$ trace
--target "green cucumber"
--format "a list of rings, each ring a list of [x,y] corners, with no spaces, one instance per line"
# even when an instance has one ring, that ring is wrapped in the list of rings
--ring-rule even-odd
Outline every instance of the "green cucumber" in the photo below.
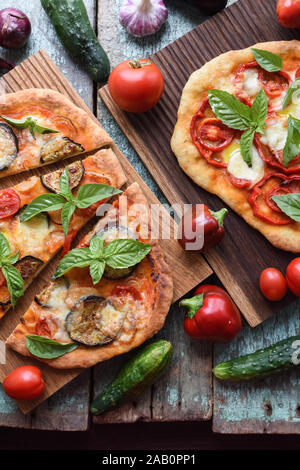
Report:
[[[239,357],[229,361],[220,363],[213,369],[214,374],[218,379],[235,381],[242,380],[249,380],[255,378],[260,378],[278,373],[290,369],[299,365],[300,361],[300,335],[288,338],[266,348],[258,350],[254,353]]]
[[[94,81],[101,82],[105,82],[109,76],[110,70],[110,65],[108,57],[100,44],[90,23],[85,6],[82,0],[41,0],[42,5],[49,17],[61,41],[69,53],[71,57],[80,63],[90,75]]]
[[[106,411],[115,407],[121,403],[129,399],[133,399],[140,394],[157,380],[169,364],[172,358],[173,350],[171,343],[164,340],[157,340],[148,345],[135,356],[123,367],[114,381],[105,387],[102,391],[96,398],[92,404],[90,409],[93,414],[99,415]]]

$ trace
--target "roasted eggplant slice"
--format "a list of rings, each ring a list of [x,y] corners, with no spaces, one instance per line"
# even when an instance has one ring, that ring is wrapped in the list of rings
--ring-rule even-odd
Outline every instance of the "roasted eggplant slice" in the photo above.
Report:
[[[40,159],[42,163],[51,163],[59,160],[68,156],[71,156],[79,152],[84,152],[84,147],[80,144],[73,141],[67,137],[58,136],[51,139],[42,146],[41,152]]]
[[[120,331],[126,317],[126,313],[116,309],[111,301],[97,296],[89,295],[91,296],[82,297],[74,306],[66,318],[65,323],[67,331],[73,341],[91,347],[104,345],[114,340]]]
[[[54,193],[59,193],[60,191],[59,180],[62,173],[64,170],[63,168],[54,172],[41,176],[41,181],[45,188]],[[84,174],[84,167],[81,161],[77,161],[67,166],[70,175],[69,182],[70,188],[73,189],[77,187],[80,183]]]
[[[41,267],[44,263],[41,259],[35,257],[30,255],[28,255],[23,257],[16,262],[15,266],[21,274],[26,286],[26,282],[30,282],[28,281],[33,278],[37,272]]]
[[[42,290],[34,299],[37,304],[45,308],[54,308],[59,307],[59,303],[64,301],[67,295],[67,292],[69,288],[69,283],[68,279],[63,276],[53,281]]]
[[[127,227],[119,226],[110,227],[108,226],[96,233],[103,238],[105,244],[117,239],[130,239],[128,238],[136,239],[135,235]],[[127,268],[113,268],[107,265],[106,266],[104,272],[104,277],[108,279],[120,279],[124,277],[128,276],[135,270],[135,266]]]
[[[8,306],[10,303],[10,294],[6,285],[4,285],[0,287],[0,306]]]
[[[17,156],[18,150],[18,141],[16,136],[11,128],[7,125],[3,123],[0,123],[0,171],[10,166]]]

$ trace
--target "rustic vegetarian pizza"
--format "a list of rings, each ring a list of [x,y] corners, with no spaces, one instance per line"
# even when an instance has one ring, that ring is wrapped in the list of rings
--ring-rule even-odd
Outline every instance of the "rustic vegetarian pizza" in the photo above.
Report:
[[[7,345],[25,356],[32,355],[56,368],[67,368],[88,367],[135,348],[162,328],[172,300],[173,288],[172,278],[157,240],[151,238],[149,219],[149,207],[145,197],[137,183],[133,183],[114,203],[104,217],[100,219],[92,231],[83,238],[78,247],[68,252],[60,262],[52,280],[34,300],[7,341]]]
[[[112,140],[103,128],[91,119],[86,112],[76,106],[63,95],[56,91],[45,89],[28,89],[0,96],[0,177],[14,174],[54,162],[86,151],[95,150],[110,144]]]
[[[273,245],[284,250],[295,252],[300,252],[300,63],[300,41],[283,41],[257,44],[251,48],[228,52],[214,59],[192,74],[183,91],[178,113],[178,118],[171,141],[171,145],[181,167],[199,186],[219,196],[248,223],[263,234]]]
[[[68,252],[72,240],[76,234],[95,214],[99,205],[114,195],[120,193],[119,188],[126,182],[126,178],[115,154],[109,149],[103,149],[81,161],[76,161],[70,164],[64,169],[58,170],[40,177],[34,176],[16,186],[0,190],[0,318],[6,313],[10,306],[14,306],[26,288],[37,274],[62,246]]]

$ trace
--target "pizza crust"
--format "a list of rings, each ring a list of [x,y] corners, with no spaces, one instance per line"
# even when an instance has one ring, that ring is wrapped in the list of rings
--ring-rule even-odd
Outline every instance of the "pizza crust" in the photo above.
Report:
[[[277,226],[269,224],[254,216],[247,199],[248,192],[234,187],[225,176],[227,169],[217,168],[209,164],[198,152],[192,141],[190,134],[190,123],[193,116],[197,111],[202,100],[209,88],[222,88],[222,84],[226,84],[225,89],[230,92],[226,79],[239,65],[255,60],[250,48],[264,49],[279,55],[283,58],[283,67],[290,60],[300,61],[300,41],[286,41],[259,43],[246,49],[227,52],[210,61],[201,68],[193,73],[184,87],[178,111],[178,118],[171,141],[171,147],[178,160],[180,167],[194,182],[204,189],[218,196],[236,212],[244,218],[246,222],[261,233],[277,248],[297,253],[300,251],[300,224],[296,223],[289,226]]]
[[[158,332],[163,326],[171,304],[173,296],[173,282],[170,270],[164,259],[164,256],[157,240],[150,240],[147,242],[152,244],[152,249],[149,255],[151,263],[155,272],[158,276],[155,287],[154,300],[147,312],[146,325],[141,329],[136,331],[133,341],[129,343],[118,344],[110,343],[104,346],[90,348],[82,346],[80,346],[75,350],[58,358],[50,360],[40,360],[48,364],[53,367],[61,369],[78,368],[87,368],[118,355],[122,354],[138,346]],[[21,322],[7,340],[6,345],[23,355],[28,356],[32,356],[25,345],[26,326]],[[146,199],[141,189],[137,183],[133,183],[123,194],[120,199],[125,195],[128,198],[129,204],[136,204],[141,206],[136,210],[149,212],[149,207]],[[90,239],[95,232],[106,226],[111,216],[109,213],[97,223],[93,231],[89,235]],[[140,229],[141,237],[149,235],[149,229],[148,224],[142,223]]]
[[[98,149],[112,144],[112,139],[102,127],[89,116],[87,112],[73,104],[70,100],[60,93],[49,89],[26,89],[14,93],[10,93],[0,96],[0,115],[5,115],[16,112],[20,112],[24,109],[34,106],[39,106],[56,114],[70,119],[75,126],[77,134],[75,140],[84,146],[84,152]],[[36,162],[33,161],[30,166],[23,167],[13,163],[7,168],[0,171],[0,178],[8,175],[15,174],[28,169],[39,167],[44,165],[40,161]],[[17,156],[15,162],[19,161]]]

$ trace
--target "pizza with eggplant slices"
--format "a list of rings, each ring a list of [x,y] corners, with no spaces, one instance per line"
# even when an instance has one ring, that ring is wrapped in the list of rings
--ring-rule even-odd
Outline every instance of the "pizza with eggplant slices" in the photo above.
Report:
[[[173,297],[173,284],[171,275],[158,241],[151,237],[148,203],[138,183],[133,183],[115,200],[105,216],[101,218],[92,231],[84,237],[77,247],[69,252],[61,259],[53,279],[35,299],[7,341],[7,345],[25,356],[32,355],[56,368],[76,368],[88,367],[135,348],[160,330],[163,325]]]
[[[103,149],[81,161],[76,161],[63,168],[39,177],[33,176],[13,187],[0,190],[0,258],[1,262],[0,277],[0,318],[8,311],[10,307],[15,305],[33,279],[58,250],[64,247],[64,252],[69,251],[71,242],[77,233],[95,214],[99,206],[109,198],[121,191],[117,190],[126,183],[126,178],[116,156],[111,149]]]
[[[85,111],[79,108],[63,95],[56,91],[45,89],[29,89],[11,93],[0,96],[0,178],[61,160],[86,151],[96,150],[112,143],[112,140],[103,128],[91,119]]]
[[[259,231],[275,246],[281,249],[293,252],[300,252],[300,41],[283,41],[257,44],[247,49],[228,52],[214,59],[192,74],[184,88],[178,112],[178,118],[171,141],[171,146],[183,171],[201,187],[217,195],[243,218],[246,222]]]

